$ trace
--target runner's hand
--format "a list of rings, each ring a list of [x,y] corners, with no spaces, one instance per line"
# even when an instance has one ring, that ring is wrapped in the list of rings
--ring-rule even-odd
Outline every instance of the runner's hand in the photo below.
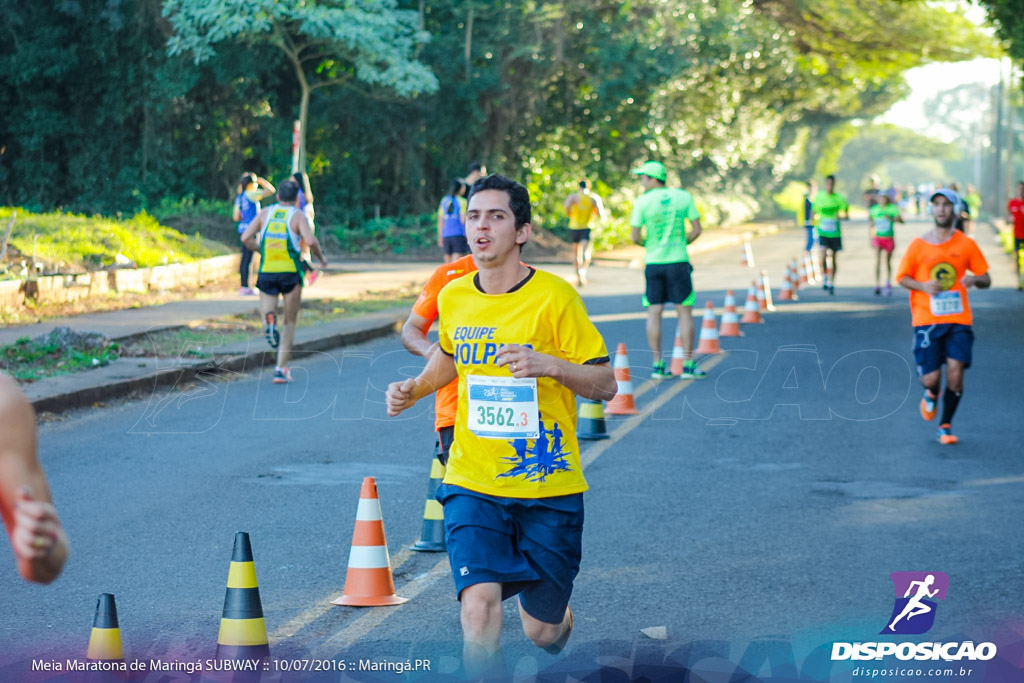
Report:
[[[61,529],[61,524],[54,506],[49,503],[35,500],[28,488],[24,487],[19,490],[14,513],[14,523],[11,541],[15,555],[23,560],[36,560],[48,557],[56,547]]]
[[[398,415],[415,404],[416,400],[413,396],[413,390],[415,386],[415,379],[411,378],[401,382],[390,383],[386,392],[387,415],[393,417]]]
[[[941,284],[938,280],[934,279],[928,281],[923,284],[923,291],[932,296],[936,295],[942,292],[943,288]]]
[[[515,344],[509,344],[501,347],[497,354],[497,365],[508,369],[514,378],[534,378],[547,376],[551,368],[555,365],[554,360],[551,356],[540,353],[528,347]]]

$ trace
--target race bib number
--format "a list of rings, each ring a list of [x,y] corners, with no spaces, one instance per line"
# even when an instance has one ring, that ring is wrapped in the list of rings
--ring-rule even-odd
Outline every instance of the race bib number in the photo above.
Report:
[[[964,312],[963,303],[960,292],[956,291],[946,291],[930,297],[930,309],[932,314],[936,316],[940,316],[960,314]]]
[[[822,232],[830,233],[839,231],[839,219],[821,218],[819,230]]]
[[[467,387],[468,427],[473,433],[482,438],[503,439],[536,439],[540,437],[539,422],[539,410],[537,394],[537,383],[535,378],[521,378],[466,375]]]

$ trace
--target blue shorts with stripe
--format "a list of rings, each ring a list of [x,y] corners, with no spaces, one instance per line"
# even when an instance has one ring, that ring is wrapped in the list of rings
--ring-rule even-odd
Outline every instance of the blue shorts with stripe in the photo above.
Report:
[[[948,323],[914,327],[915,335],[913,350],[919,376],[926,375],[942,367],[948,358],[962,362],[965,368],[970,367],[972,360],[972,352],[974,337],[973,328],[969,325]]]
[[[546,623],[557,624],[562,622],[573,588],[573,581],[578,572],[582,553],[582,532],[584,516],[583,494],[534,499],[496,497],[448,484],[438,486],[437,499],[444,507],[445,538],[457,594],[460,598],[464,588],[480,583],[502,583],[502,600],[518,594],[523,609],[534,618]]]

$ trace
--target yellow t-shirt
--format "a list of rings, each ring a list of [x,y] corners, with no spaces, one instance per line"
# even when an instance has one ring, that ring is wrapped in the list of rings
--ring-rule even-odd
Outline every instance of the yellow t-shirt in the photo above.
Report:
[[[587,194],[579,192],[576,201],[570,206],[569,215],[569,225],[570,229],[586,229],[589,225],[591,218],[595,211],[596,204],[592,197]]]
[[[536,379],[541,435],[535,439],[484,438],[471,431],[467,418],[469,405],[467,375],[511,378],[510,368],[496,366],[497,350],[504,344],[530,345],[535,351],[578,364],[609,362],[608,353],[602,337],[590,321],[581,298],[567,282],[545,271],[532,270],[531,275],[510,293],[490,295],[479,290],[476,274],[452,281],[439,294],[439,339],[442,350],[454,357],[459,379],[459,396],[454,441],[443,482],[493,496],[524,498],[544,498],[584,492],[587,488],[579,458],[579,449],[576,437],[576,404],[573,392],[548,376]]]

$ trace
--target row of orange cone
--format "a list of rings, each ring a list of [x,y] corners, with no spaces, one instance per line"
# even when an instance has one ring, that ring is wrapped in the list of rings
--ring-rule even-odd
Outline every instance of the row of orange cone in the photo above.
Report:
[[[713,302],[707,301],[703,315],[698,344],[693,354],[710,355],[721,353],[720,337],[743,337],[740,324],[759,324],[765,322],[761,314],[775,310],[767,271],[762,270],[760,278],[751,282],[741,318],[738,312],[733,290],[726,290],[720,328],[717,321]],[[600,402],[581,400],[579,417],[581,426],[578,432],[578,438],[589,439],[608,438],[603,419],[604,414],[625,416],[638,414],[625,344],[619,343],[613,363],[618,392],[602,412]],[[783,301],[796,300],[795,292],[801,283],[808,284],[817,277],[816,264],[809,253],[805,253],[802,261],[795,259],[788,265],[779,299]],[[674,342],[669,372],[677,377],[683,373],[684,357],[681,341],[677,330]],[[750,243],[744,243],[744,264],[754,264]]]

